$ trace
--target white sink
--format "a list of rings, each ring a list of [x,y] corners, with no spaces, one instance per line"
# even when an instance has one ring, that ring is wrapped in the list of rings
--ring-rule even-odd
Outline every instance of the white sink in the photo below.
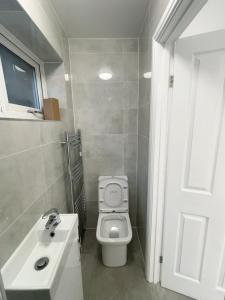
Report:
[[[56,300],[63,296],[63,300],[71,299],[71,293],[77,292],[78,297],[73,297],[74,300],[83,299],[82,284],[80,266],[80,257],[78,239],[78,218],[76,214],[60,214],[61,222],[56,228],[54,237],[50,237],[50,232],[45,229],[46,219],[39,219],[38,221],[1,270],[4,286],[8,300],[19,299],[52,299]],[[41,270],[36,270],[34,266],[38,259],[46,256],[49,260],[48,266]],[[82,290],[78,291],[74,291],[75,286]],[[71,287],[67,285],[71,280]],[[74,272],[70,273],[72,269]]]

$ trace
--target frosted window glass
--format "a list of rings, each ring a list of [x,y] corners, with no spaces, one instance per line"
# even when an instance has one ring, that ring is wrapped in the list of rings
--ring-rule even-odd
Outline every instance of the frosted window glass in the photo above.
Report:
[[[18,56],[11,51],[7,48],[0,44],[0,53],[3,70],[5,81],[8,98],[8,102],[13,104],[35,108],[40,110],[39,96],[38,98],[37,82],[36,77],[35,68]]]

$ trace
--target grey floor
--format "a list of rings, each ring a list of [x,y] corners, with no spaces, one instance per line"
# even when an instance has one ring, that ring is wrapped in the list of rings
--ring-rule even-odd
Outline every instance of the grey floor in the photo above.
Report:
[[[160,287],[160,285],[152,285],[147,282],[144,277],[143,261],[136,230],[133,233],[133,239],[128,248],[128,261],[126,266],[118,268],[108,268],[103,265],[101,261],[101,257],[100,248],[97,243],[95,235],[95,230],[88,230],[86,233],[82,249],[82,255],[81,255],[83,279],[84,295],[84,300],[153,300],[190,300],[190,298],[183,296]]]

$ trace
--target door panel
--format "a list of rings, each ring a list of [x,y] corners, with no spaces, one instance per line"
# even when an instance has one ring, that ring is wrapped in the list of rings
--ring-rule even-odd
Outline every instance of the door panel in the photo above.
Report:
[[[212,193],[213,184],[215,173],[215,167],[218,148],[218,143],[220,136],[221,122],[223,113],[224,103],[223,85],[221,85],[223,76],[223,70],[220,71],[224,61],[224,51],[213,51],[208,53],[202,53],[194,56],[191,68],[191,88],[189,101],[191,102],[191,120],[189,124],[189,136],[187,148],[187,152],[184,188],[208,192]]]
[[[203,256],[204,256],[205,243],[207,231],[207,226],[208,222],[207,218],[197,216],[188,214],[181,213],[179,217],[177,248],[176,259],[176,270],[177,276],[183,276],[195,281],[199,281],[201,277]],[[197,241],[194,244],[189,242],[193,240]]]
[[[165,219],[163,249],[164,262],[162,268],[162,286],[166,287],[196,299],[205,300],[224,300],[225,282],[225,153],[225,118],[224,114],[225,94],[225,31],[219,31],[181,39],[175,44],[174,65],[174,85],[169,126],[168,149],[165,203]]]

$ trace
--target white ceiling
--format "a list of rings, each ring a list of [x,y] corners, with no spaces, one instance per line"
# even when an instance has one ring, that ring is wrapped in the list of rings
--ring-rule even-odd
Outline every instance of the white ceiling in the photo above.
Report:
[[[149,0],[51,0],[55,8],[64,29],[68,37],[74,37],[78,38],[83,37],[90,38],[97,37],[101,38],[106,37],[116,38],[125,37],[138,37],[143,21]]]

